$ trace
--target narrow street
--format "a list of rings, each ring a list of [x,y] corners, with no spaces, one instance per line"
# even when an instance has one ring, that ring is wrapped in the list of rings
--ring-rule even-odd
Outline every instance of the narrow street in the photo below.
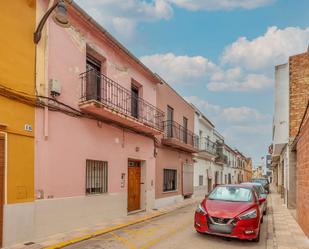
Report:
[[[262,249],[266,248],[267,224],[267,219],[264,218],[264,223],[262,224],[261,237],[260,242],[256,243],[248,241],[242,241],[234,239],[228,240],[224,238],[204,234],[200,234],[196,232],[193,226],[193,217],[196,205],[189,205],[189,206],[176,210],[166,215],[150,220],[150,221],[131,226],[76,244],[66,247],[68,249],[97,249],[102,248],[107,249],[144,249],[151,248],[170,249],[205,248],[209,249],[222,248],[257,248]]]

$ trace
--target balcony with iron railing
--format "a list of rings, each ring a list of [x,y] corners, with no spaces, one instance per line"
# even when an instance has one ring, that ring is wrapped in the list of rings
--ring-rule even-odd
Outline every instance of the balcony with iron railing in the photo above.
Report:
[[[163,122],[164,134],[164,136],[161,142],[165,145],[179,149],[185,151],[192,153],[197,153],[199,150],[199,137],[191,131],[174,121],[169,120]]]
[[[208,137],[202,137],[201,139],[200,137],[199,150],[199,155],[209,158],[212,158],[216,156],[217,152],[217,145],[216,143],[211,141]]]
[[[223,165],[228,163],[228,158],[223,152],[223,148],[218,146],[220,146],[218,143],[217,152],[217,156],[215,160],[216,163],[219,164]]]
[[[145,133],[149,133],[155,135],[163,133],[162,122],[164,119],[164,112],[142,98],[134,96],[131,91],[125,88],[103,74],[101,74],[94,70],[90,70],[80,75],[81,81],[81,99],[79,105],[80,109],[86,112],[93,114],[122,125]]]

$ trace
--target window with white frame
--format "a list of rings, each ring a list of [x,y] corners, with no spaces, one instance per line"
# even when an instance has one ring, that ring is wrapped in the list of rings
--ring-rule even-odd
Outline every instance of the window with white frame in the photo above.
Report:
[[[86,195],[107,193],[108,191],[108,163],[105,161],[91,160],[87,159],[86,162]]]

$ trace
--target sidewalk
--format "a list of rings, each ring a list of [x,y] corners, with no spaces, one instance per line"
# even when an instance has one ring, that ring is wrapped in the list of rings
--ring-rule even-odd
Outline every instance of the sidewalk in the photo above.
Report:
[[[18,244],[8,248],[13,249],[43,249],[41,248],[50,249],[61,248],[70,244],[76,243],[90,238],[96,236],[116,230],[124,227],[145,221],[168,213],[180,208],[199,202],[203,197],[196,197],[194,198],[187,199],[180,203],[175,204],[161,209],[155,210],[148,212],[140,212],[135,214],[131,214],[127,216],[121,217],[115,220],[105,220],[104,223],[95,224],[90,227],[86,227],[82,228],[72,231],[56,234],[52,236],[35,241],[29,245]]]
[[[309,240],[304,233],[296,221],[292,214],[283,203],[283,201],[278,194],[274,192],[269,195],[268,203],[269,207],[268,213],[267,224],[268,224],[267,249],[309,249]]]

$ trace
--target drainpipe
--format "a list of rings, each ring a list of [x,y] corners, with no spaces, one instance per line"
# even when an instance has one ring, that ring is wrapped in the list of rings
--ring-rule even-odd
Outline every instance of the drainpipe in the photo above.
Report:
[[[45,37],[44,56],[44,93],[45,97],[48,97],[49,95],[48,73],[48,67],[49,49],[48,43],[49,25],[49,21],[47,21],[46,24]],[[49,119],[49,113],[48,108],[46,105],[44,108],[44,136],[45,140],[47,140],[49,135],[49,125],[48,127]],[[47,9],[49,9],[53,6],[54,2],[54,0],[50,0]],[[47,100],[46,100],[47,102],[49,101]]]

